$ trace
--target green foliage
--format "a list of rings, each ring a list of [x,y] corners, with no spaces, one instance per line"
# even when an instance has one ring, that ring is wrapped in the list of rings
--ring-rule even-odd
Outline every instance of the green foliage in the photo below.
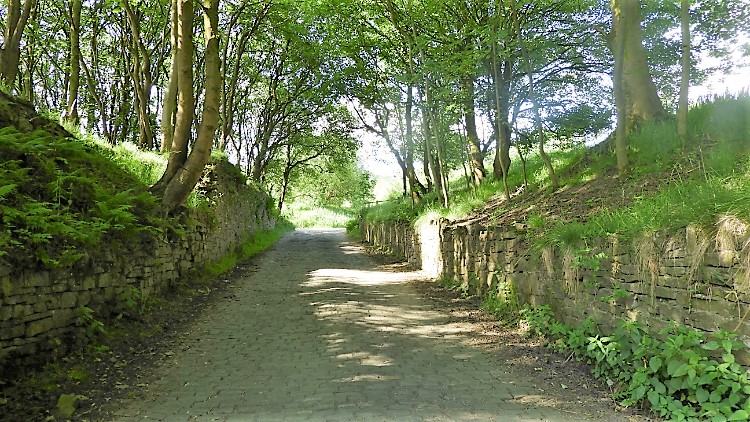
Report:
[[[319,158],[310,162],[292,179],[287,202],[292,202],[333,209],[348,207],[357,209],[363,207],[366,202],[372,200],[372,194],[374,183],[370,174],[360,168],[353,159],[342,154],[334,155],[331,157]]]
[[[268,249],[280,239],[285,234],[295,229],[294,225],[286,219],[281,218],[276,221],[274,228],[267,230],[262,230],[255,233],[248,242],[244,243],[241,249],[241,258],[246,259],[259,254]]]
[[[223,257],[223,258],[216,262],[209,263],[204,266],[204,270],[208,275],[212,277],[216,277],[220,275],[228,272],[236,267],[238,258],[238,254],[230,254]]]
[[[749,139],[750,97],[743,95],[736,98],[720,98],[690,110],[693,139],[680,156],[681,145],[669,123],[659,123],[643,128],[635,138],[636,161],[643,163],[639,172],[655,171],[666,165],[676,165],[677,159],[683,158],[668,185],[653,195],[636,198],[632,205],[618,209],[605,209],[585,217],[585,221],[557,221],[544,231],[536,230],[540,237],[535,240],[536,246],[553,245],[577,248],[588,243],[593,239],[615,235],[624,240],[634,239],[646,233],[662,230],[673,231],[693,224],[711,231],[720,216],[731,215],[750,222],[750,198],[746,193],[750,185],[750,144],[743,140]]]
[[[353,239],[361,239],[360,227],[360,223],[359,218],[355,218],[348,221],[345,225],[347,236]]]
[[[508,282],[502,282],[494,289],[487,292],[482,302],[481,307],[484,311],[498,318],[502,325],[509,325],[518,321],[520,308],[516,291],[512,283]]]
[[[73,139],[57,139],[42,131],[21,133],[11,126],[0,130],[0,258],[12,263],[27,262],[30,257],[49,267],[68,266],[84,256],[84,249],[96,245],[104,239],[127,239],[144,230],[159,231],[158,225],[166,225],[154,217],[158,204],[146,187],[110,159],[107,151],[94,144]]]
[[[239,261],[248,259],[259,254],[268,249],[282,237],[287,232],[294,230],[294,225],[284,219],[278,219],[273,229],[267,230],[259,230],[253,233],[247,240],[243,242],[235,253],[228,254],[218,261],[204,266],[204,272],[211,277],[215,277],[228,272],[235,268]]]
[[[282,215],[296,227],[301,228],[316,228],[345,227],[348,222],[355,217],[356,213],[354,209],[346,207],[321,206],[300,202],[289,203],[282,212]]]
[[[572,353],[579,359],[592,365],[594,375],[605,380],[613,389],[614,398],[624,406],[648,404],[654,412],[670,420],[683,420],[690,421],[707,420],[724,421],[747,420],[750,409],[750,382],[746,370],[736,362],[735,353],[746,349],[744,343],[736,340],[734,334],[723,332],[710,335],[674,324],[654,335],[638,322],[622,321],[612,334],[606,336],[599,333],[591,319],[575,328],[557,322],[549,306],[534,308],[526,307],[520,313],[533,332],[548,338],[550,347],[561,352]]]
[[[105,324],[95,318],[93,309],[83,306],[78,306],[74,311],[76,318],[76,325],[80,328],[83,335],[89,342],[93,342],[98,339],[101,335],[106,334]]]

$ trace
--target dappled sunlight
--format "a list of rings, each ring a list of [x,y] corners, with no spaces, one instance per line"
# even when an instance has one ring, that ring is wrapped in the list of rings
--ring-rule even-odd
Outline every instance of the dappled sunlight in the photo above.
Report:
[[[365,252],[364,251],[362,247],[355,244],[349,243],[342,243],[342,246],[340,246],[341,251],[345,254],[362,254]]]
[[[363,286],[372,286],[385,284],[402,283],[424,280],[427,279],[426,275],[419,271],[411,272],[395,272],[373,271],[346,269],[319,269],[309,273],[310,279],[301,285],[304,287],[317,287],[332,283],[336,283],[353,284]]]

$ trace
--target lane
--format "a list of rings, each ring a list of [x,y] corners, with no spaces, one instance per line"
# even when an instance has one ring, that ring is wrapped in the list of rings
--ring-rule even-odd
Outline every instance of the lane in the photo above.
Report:
[[[235,299],[220,303],[176,345],[172,362],[159,370],[162,379],[149,387],[149,399],[129,402],[115,413],[117,421],[409,421],[535,421],[628,420],[614,412],[607,414],[557,410],[560,398],[548,396],[534,386],[533,373],[526,379],[516,379],[492,361],[485,351],[468,344],[468,326],[454,322],[446,312],[436,309],[414,289],[414,282],[425,279],[420,273],[398,273],[383,271],[355,245],[346,241],[342,230],[303,230],[290,233],[262,257],[256,270],[248,274],[235,292]]]

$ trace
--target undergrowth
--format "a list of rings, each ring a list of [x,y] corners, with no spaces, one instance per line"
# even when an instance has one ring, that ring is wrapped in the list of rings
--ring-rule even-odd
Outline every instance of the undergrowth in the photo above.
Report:
[[[128,241],[144,231],[160,233],[169,223],[154,216],[158,205],[156,198],[147,191],[147,185],[136,179],[103,154],[101,148],[96,145],[74,139],[57,139],[43,131],[22,134],[12,127],[0,128],[0,259],[12,265],[33,259],[49,267],[69,265],[83,257],[85,248],[94,246],[106,240],[111,244],[116,239]]]
[[[287,232],[294,230],[295,226],[287,220],[282,218],[277,220],[276,224],[272,229],[256,231],[243,242],[236,252],[227,255],[217,262],[207,264],[203,270],[210,276],[217,276],[225,273],[231,270],[236,266],[238,262],[246,260],[263,252],[268,249],[282,237]]]
[[[734,334],[723,332],[708,334],[674,324],[654,335],[648,332],[642,323],[623,320],[611,335],[602,335],[593,320],[587,320],[576,328],[558,322],[548,306],[533,308],[527,307],[520,312],[531,331],[549,340],[549,347],[592,365],[593,374],[598,378],[603,379],[612,390],[613,398],[625,407],[644,405],[667,420],[688,421],[710,420],[715,421],[746,421],[750,416],[750,381],[744,368],[736,362],[735,352],[747,349],[743,342],[737,341]]]
[[[292,203],[285,206],[281,214],[296,227],[301,228],[344,228],[348,222],[354,218],[356,214],[356,210],[350,208],[326,206],[319,206],[303,203]]]
[[[534,221],[542,236],[537,243],[544,245],[567,244],[578,247],[594,238],[616,234],[625,238],[635,238],[644,233],[662,229],[671,230],[694,224],[710,228],[725,214],[750,220],[750,198],[745,194],[750,185],[750,95],[746,94],[709,98],[690,110],[689,119],[691,139],[685,144],[677,137],[673,121],[660,122],[645,126],[630,136],[629,145],[632,169],[628,182],[637,184],[642,176],[672,168],[664,177],[668,180],[667,187],[655,195],[634,198],[633,205],[623,209],[605,209],[597,214],[584,216],[581,220],[561,221]],[[489,178],[481,185],[468,188],[464,179],[452,181],[451,208],[445,210],[437,204],[433,194],[427,195],[421,203],[415,205],[408,199],[397,198],[364,210],[363,218],[372,222],[416,221],[426,214],[432,213],[450,219],[462,218],[482,207],[492,196],[502,196],[503,183]],[[564,186],[577,185],[602,176],[614,167],[614,155],[601,148],[604,153],[589,154],[585,148],[573,147],[550,154]],[[544,189],[548,184],[548,176],[539,156],[527,156],[526,168],[529,184],[526,191]],[[509,172],[509,187],[512,193],[525,185],[520,159],[514,159]],[[524,201],[521,197],[507,206],[516,206]],[[529,219],[540,219],[539,215],[530,215]]]

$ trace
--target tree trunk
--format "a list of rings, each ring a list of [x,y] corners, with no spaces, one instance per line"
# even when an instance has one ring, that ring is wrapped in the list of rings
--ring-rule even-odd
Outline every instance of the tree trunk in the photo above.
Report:
[[[67,106],[64,117],[66,121],[76,124],[79,124],[78,101],[78,95],[80,84],[80,65],[81,61],[80,40],[80,28],[82,0],[71,0],[70,5],[70,48],[69,79],[67,101]]]
[[[681,63],[681,80],[678,104],[677,125],[678,136],[684,144],[687,140],[688,134],[688,100],[690,76],[691,52],[690,17],[689,10],[690,4],[690,0],[680,0],[680,16],[681,26],[682,44],[681,48],[682,52]]]
[[[153,149],[154,145],[154,138],[149,115],[149,106],[153,81],[151,70],[150,54],[143,43],[140,33],[140,20],[130,5],[129,0],[123,0],[121,3],[125,11],[133,39],[131,44],[133,49],[133,71],[132,75],[134,88],[136,92],[135,99],[136,108],[138,113],[139,133],[139,145],[145,149]]]
[[[610,47],[614,52],[615,66],[621,66],[623,87],[627,113],[627,127],[629,131],[646,121],[659,120],[665,118],[667,114],[659,97],[657,89],[651,76],[642,39],[640,0],[612,0],[611,4],[613,16],[612,30],[610,34]],[[622,42],[622,46],[617,49],[618,42]]]
[[[20,45],[23,32],[27,23],[33,7],[36,5],[36,0],[25,0],[22,5],[20,0],[7,0],[7,4],[5,28],[2,48],[0,48],[0,80],[8,89],[12,89],[15,84],[19,69],[20,57]]]
[[[629,168],[628,147],[627,143],[628,121],[628,112],[624,74],[625,37],[611,37],[612,42],[611,47],[615,60],[613,71],[613,91],[615,102],[617,119],[617,123],[615,135],[615,150],[617,170],[619,175],[625,175]],[[615,31],[615,26],[614,22],[618,20],[613,16],[613,31]]]
[[[178,83],[178,57],[177,59],[178,28],[177,1],[170,1],[170,14],[171,18],[170,33],[171,58],[168,84],[163,96],[160,131],[161,135],[161,144],[160,148],[162,152],[170,152],[173,145],[173,141],[175,125],[174,121],[177,97]]]
[[[169,182],[186,161],[188,153],[188,142],[190,138],[194,116],[194,108],[195,100],[193,90],[193,44],[192,40],[193,32],[193,8],[191,0],[173,0],[177,6],[177,20],[175,24],[178,32],[176,57],[178,78],[177,109],[173,138],[166,170],[162,177],[154,186],[152,190],[157,193],[163,193]]]
[[[414,150],[413,127],[413,88],[410,84],[407,88],[407,94],[405,110],[406,138],[405,168],[412,200],[416,203],[420,202],[423,194],[426,193],[426,188],[420,182],[417,176],[414,165]]]
[[[167,185],[162,198],[162,209],[166,211],[173,211],[183,204],[201,177],[204,168],[210,158],[211,152],[219,118],[221,79],[219,49],[218,8],[219,0],[203,0],[203,12],[205,48],[205,93],[201,121],[197,131],[197,136],[189,156],[177,170]],[[180,19],[184,31],[188,29],[186,23],[193,15],[190,0],[185,1],[181,0],[182,6],[182,11]],[[181,32],[180,37],[183,41],[183,45],[180,63],[181,67],[187,57],[184,44],[188,42],[192,43],[192,34]],[[179,80],[183,81],[182,74]],[[193,78],[188,78],[191,83]],[[192,68],[192,62],[188,65]]]
[[[508,183],[508,175],[510,163],[509,149],[510,147],[510,137],[509,126],[507,120],[507,100],[503,102],[503,93],[500,85],[508,82],[501,75],[498,63],[498,58],[497,43],[492,43],[492,55],[493,79],[495,102],[495,117],[496,145],[496,152],[493,164],[493,175],[495,179],[501,178],[503,183],[505,199],[510,200],[510,193]],[[506,69],[510,68],[506,62]]]
[[[553,165],[549,156],[545,150],[545,137],[543,123],[539,103],[539,99],[537,94],[533,72],[529,54],[522,37],[516,2],[515,0],[510,0],[511,4],[515,28],[515,32],[519,40],[519,46],[521,51],[521,55],[525,65],[529,88],[529,98],[532,104],[532,109],[534,116],[535,129],[537,136],[538,148],[539,154],[543,161],[550,175],[551,189],[555,190],[559,187],[559,182]]]
[[[438,130],[430,91],[429,82],[425,80],[425,89],[424,108],[423,110],[425,122],[424,126],[425,149],[431,151],[429,154],[429,166],[435,191],[441,205],[447,208],[449,203],[443,169],[443,162],[441,142],[438,136]]]
[[[474,97],[474,77],[468,77],[463,80],[464,98],[464,115],[466,127],[467,140],[469,155],[470,166],[472,173],[472,180],[477,185],[481,184],[486,176],[483,160],[476,123]]]

